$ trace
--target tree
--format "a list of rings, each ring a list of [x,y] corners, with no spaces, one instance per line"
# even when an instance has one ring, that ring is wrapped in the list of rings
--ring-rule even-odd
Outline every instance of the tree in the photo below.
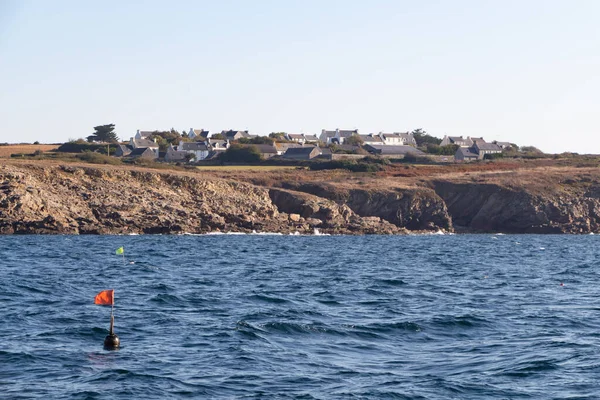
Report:
[[[187,155],[186,153],[184,157],[186,161],[186,162],[190,163],[193,160],[195,160],[195,154],[191,153],[187,153]]]
[[[219,134],[213,134],[211,137],[211,139],[218,140],[224,140],[226,139],[222,134],[218,133]]]
[[[237,144],[233,144],[222,154],[220,156],[220,160],[224,162],[243,162],[252,163],[257,162],[262,160],[262,156],[260,152],[256,146],[244,146]]]
[[[460,146],[456,145],[452,145],[440,146],[436,144],[431,143],[427,143],[426,146],[426,152],[430,154],[443,155],[454,155]]]
[[[419,129],[416,129],[411,132],[417,144],[417,146],[425,146],[430,143],[433,144],[439,145],[440,144],[442,140],[436,137],[429,135],[426,131],[421,128],[417,128]]]
[[[268,137],[277,140],[286,140],[285,135],[286,137],[286,133],[284,132],[273,132],[269,134]]]
[[[345,139],[344,144],[349,145],[357,146],[361,146],[364,142],[362,138],[359,136],[357,135],[353,135]]]
[[[238,143],[243,144],[262,144],[273,145],[274,141],[272,138],[263,136],[255,136],[257,137],[249,138],[242,138],[238,139]]]
[[[114,131],[115,125],[113,124],[108,124],[106,125],[102,125],[94,127],[95,133],[87,137],[87,142],[118,142],[119,138]]]

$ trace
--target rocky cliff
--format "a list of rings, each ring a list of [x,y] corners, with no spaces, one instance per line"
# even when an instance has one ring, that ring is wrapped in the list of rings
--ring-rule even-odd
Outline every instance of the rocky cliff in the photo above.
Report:
[[[216,179],[204,179],[195,174],[170,173],[106,167],[61,165],[40,167],[29,165],[4,165],[0,170],[0,233],[62,233],[85,234],[136,233],[204,233],[213,231],[264,232],[313,232],[314,228],[333,233],[403,233],[402,229],[379,218],[361,217],[347,207],[328,200],[297,192],[265,188],[236,181]]]
[[[453,231],[525,233],[584,233],[600,231],[600,178],[596,171],[562,172],[545,173],[533,179],[525,179],[527,175],[512,176],[442,177],[406,182],[373,178],[368,185],[349,183],[293,180],[270,181],[264,187],[233,178],[219,178],[188,172],[150,170],[109,166],[22,164],[4,164],[0,169],[0,233],[60,233],[83,234],[138,233],[204,233],[214,231],[312,233],[315,228],[327,233],[354,234],[398,234],[410,231]]]

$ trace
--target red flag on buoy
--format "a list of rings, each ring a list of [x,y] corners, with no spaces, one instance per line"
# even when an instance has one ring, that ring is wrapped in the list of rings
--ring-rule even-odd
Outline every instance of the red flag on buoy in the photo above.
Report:
[[[114,291],[115,290],[111,289],[109,290],[105,290],[97,294],[95,297],[94,303],[100,305],[109,305],[113,306],[114,304]]]

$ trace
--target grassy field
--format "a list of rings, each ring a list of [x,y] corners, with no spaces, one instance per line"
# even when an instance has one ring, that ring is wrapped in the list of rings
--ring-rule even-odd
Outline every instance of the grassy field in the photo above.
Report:
[[[289,170],[293,170],[299,168],[296,166],[272,166],[250,165],[231,165],[229,166],[197,166],[196,169],[204,171],[274,171]]]
[[[29,154],[33,153],[38,150],[44,152],[56,150],[60,145],[55,145],[41,144],[37,145],[31,144],[16,144],[12,145],[0,146],[0,158],[10,158],[11,154],[21,154],[19,153]]]

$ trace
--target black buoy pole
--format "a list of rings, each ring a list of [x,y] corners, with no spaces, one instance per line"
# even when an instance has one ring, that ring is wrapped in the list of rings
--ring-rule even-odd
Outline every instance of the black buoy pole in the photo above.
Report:
[[[107,335],[104,341],[104,348],[107,349],[116,349],[120,347],[120,340],[118,336],[114,333],[114,316],[113,311],[114,305],[112,308],[111,306],[111,311],[110,326],[109,335]]]

